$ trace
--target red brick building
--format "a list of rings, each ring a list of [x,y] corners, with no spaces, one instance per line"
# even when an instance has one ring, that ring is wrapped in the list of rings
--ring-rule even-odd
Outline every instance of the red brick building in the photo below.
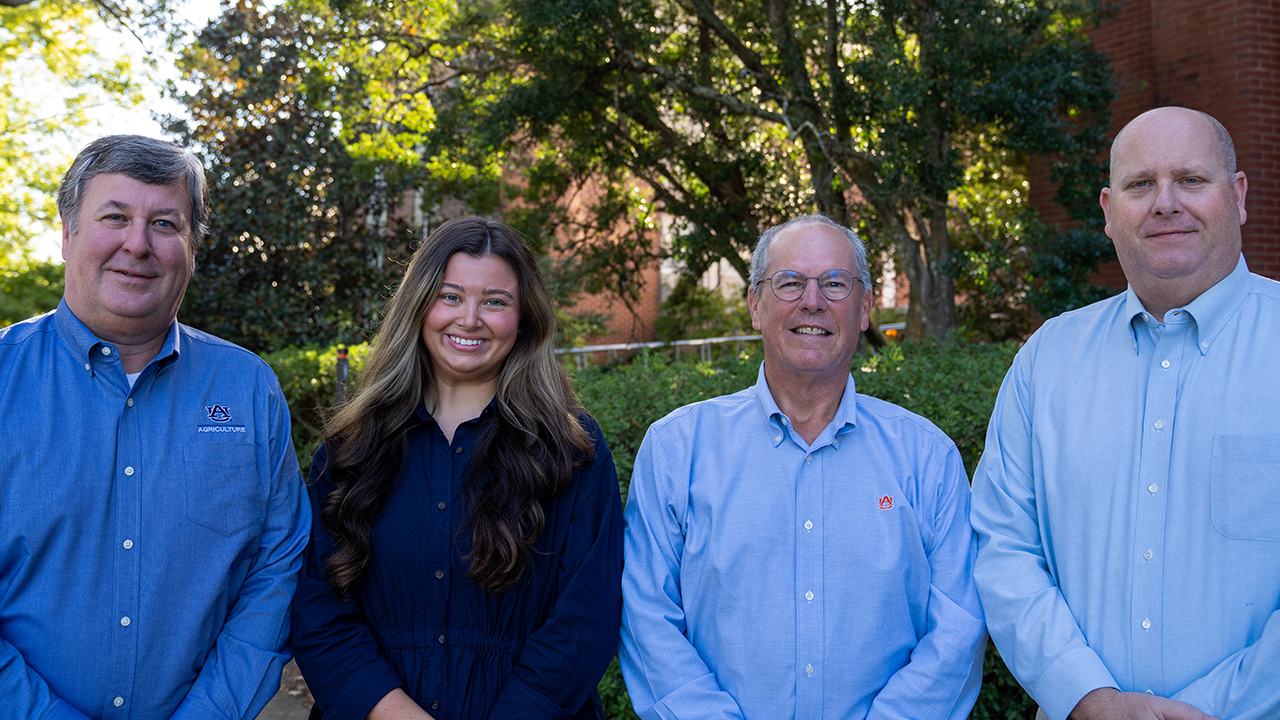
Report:
[[[1131,0],[1107,3],[1115,14],[1091,33],[1095,46],[1109,57],[1118,90],[1109,137],[1113,138],[1123,125],[1146,110],[1167,105],[1180,105],[1208,112],[1225,125],[1236,143],[1239,169],[1248,175],[1247,223],[1243,228],[1243,251],[1252,271],[1280,280],[1280,3],[1276,0]],[[1052,203],[1053,189],[1043,162],[1031,164],[1031,200],[1047,222],[1066,222],[1065,211]],[[1099,272],[1096,280],[1119,289],[1127,286],[1117,262]]]

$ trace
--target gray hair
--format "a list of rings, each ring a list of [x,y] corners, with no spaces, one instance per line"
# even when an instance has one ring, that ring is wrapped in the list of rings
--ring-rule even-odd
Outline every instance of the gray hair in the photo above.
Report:
[[[872,288],[864,243],[854,231],[837,223],[822,214],[811,214],[797,217],[765,230],[761,235],[752,253],[750,275],[748,281],[749,287],[753,288],[762,281],[766,279],[765,272],[769,265],[769,248],[772,241],[780,232],[795,226],[809,224],[821,224],[837,230],[849,240],[854,250],[856,267],[856,276],[862,286],[863,294],[870,292]]]
[[[191,243],[200,240],[208,231],[208,192],[203,167],[195,156],[170,142],[137,135],[111,135],[94,140],[80,152],[62,179],[57,196],[59,214],[73,236],[78,230],[79,214],[87,182],[98,175],[122,174],[136,181],[151,185],[183,185],[187,191],[191,206]]]
[[[1188,108],[1180,108],[1197,114],[1209,124],[1214,132],[1219,155],[1223,160],[1227,168],[1229,180],[1233,180],[1238,170],[1237,163],[1237,155],[1234,143],[1228,131],[1216,118],[1205,112]],[[1116,148],[1121,137],[1134,120],[1130,120],[1117,134],[1111,145],[1109,158],[1111,174],[1113,177],[1117,153]],[[1154,108],[1139,115],[1135,120],[1147,114],[1164,108]],[[1167,107],[1178,107],[1176,106],[1163,106]]]

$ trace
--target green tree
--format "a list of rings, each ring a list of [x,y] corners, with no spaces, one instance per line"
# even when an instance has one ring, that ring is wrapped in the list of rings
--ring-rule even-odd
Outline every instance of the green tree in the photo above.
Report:
[[[131,63],[126,56],[108,57],[94,43],[90,29],[102,20],[94,5],[52,0],[5,1],[0,8],[0,257],[23,250],[35,234],[52,228],[57,215],[54,196],[60,175],[70,159],[57,151],[57,140],[70,141],[76,131],[89,123],[87,110],[99,103],[135,104],[140,98]]]
[[[26,255],[17,254],[10,256],[0,256],[0,328],[56,308],[62,296],[64,276],[62,264],[35,260]]]
[[[955,205],[967,161],[987,145],[999,152],[1050,157],[1061,202],[1073,207],[1095,192],[1110,91],[1106,59],[1091,48],[1085,33],[1095,9],[1087,0],[910,2],[643,0],[495,0],[453,12],[449,25],[414,26],[416,14],[440,3],[340,4],[339,14],[352,18],[351,42],[377,41],[416,61],[378,69],[377,89],[412,118],[409,108],[432,107],[429,133],[392,121],[382,137],[404,150],[453,148],[474,166],[497,154],[528,178],[523,197],[533,206],[562,208],[543,216],[591,270],[610,273],[623,291],[634,286],[637,266],[652,260],[650,234],[655,205],[675,217],[673,253],[695,276],[716,259],[726,258],[745,276],[747,253],[760,228],[803,210],[816,210],[865,230],[877,250],[891,246],[912,287],[909,334],[945,335],[956,326],[952,233],[974,215]]]
[[[170,120],[168,127],[182,145],[203,148],[212,201],[210,234],[196,250],[198,272],[188,288],[182,311],[184,321],[259,352],[305,344],[362,341],[398,277],[422,228],[412,226],[413,207],[402,207],[410,222],[396,222],[396,209],[414,202],[405,192],[422,185],[423,175],[395,163],[354,158],[341,140],[342,123],[332,108],[334,99],[352,91],[351,78],[312,60],[324,53],[326,17],[284,5],[271,10],[243,2],[212,22],[185,52],[181,64],[194,89],[180,95],[191,117]]]

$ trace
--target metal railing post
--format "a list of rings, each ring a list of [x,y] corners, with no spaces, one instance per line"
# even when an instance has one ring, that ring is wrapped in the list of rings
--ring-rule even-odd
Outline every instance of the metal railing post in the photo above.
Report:
[[[347,395],[348,377],[349,370],[348,353],[348,348],[344,347],[338,347],[338,354],[336,372],[335,404],[340,406],[345,403]]]

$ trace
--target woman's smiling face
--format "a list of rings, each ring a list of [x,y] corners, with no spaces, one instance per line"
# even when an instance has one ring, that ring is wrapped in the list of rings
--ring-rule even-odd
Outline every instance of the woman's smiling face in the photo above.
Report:
[[[475,384],[495,381],[517,338],[520,320],[518,280],[513,270],[505,261],[494,255],[475,257],[459,252],[449,259],[440,288],[423,323],[422,338],[431,360],[437,381],[452,384]]]

